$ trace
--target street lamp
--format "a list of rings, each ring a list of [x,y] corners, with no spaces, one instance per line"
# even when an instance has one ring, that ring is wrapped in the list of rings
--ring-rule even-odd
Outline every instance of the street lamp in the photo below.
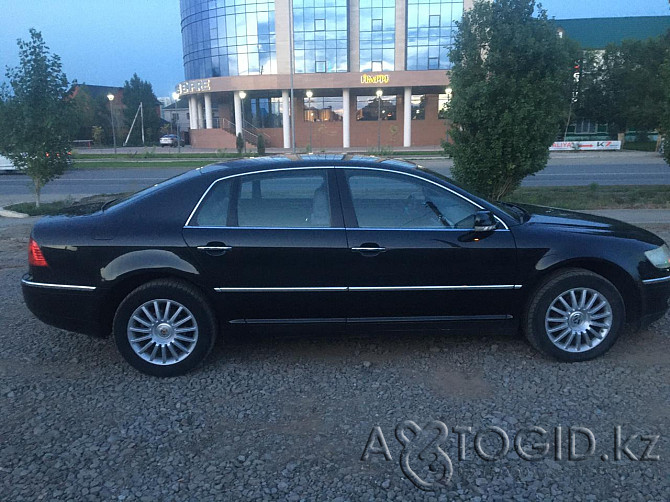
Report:
[[[244,135],[245,130],[244,127],[245,123],[244,110],[244,99],[245,99],[247,95],[245,91],[239,91],[239,96],[241,100],[241,116],[242,114],[241,120],[242,122],[241,127],[242,135],[244,146],[244,151],[246,154],[246,142],[244,139],[245,133]]]
[[[179,98],[179,94],[177,92],[173,92],[172,97],[175,102],[175,111],[177,114],[177,127],[178,149],[178,153],[182,152],[181,151],[181,143],[182,139],[181,137],[180,120],[180,116],[178,111],[177,110],[177,104],[176,104]]]
[[[380,88],[376,92],[378,103],[378,152],[381,152],[381,103],[383,92]]]
[[[312,148],[312,123],[314,118],[312,114],[311,105],[311,99],[313,95],[313,91],[309,90],[305,92],[308,99],[308,107],[310,126],[309,124],[310,130],[309,128],[310,133],[309,146],[310,152],[311,154]]]
[[[114,121],[113,108],[113,101],[115,96],[110,91],[110,93],[106,95],[110,103],[110,113],[113,136],[114,154],[118,153],[117,152],[117,149],[115,131]]]

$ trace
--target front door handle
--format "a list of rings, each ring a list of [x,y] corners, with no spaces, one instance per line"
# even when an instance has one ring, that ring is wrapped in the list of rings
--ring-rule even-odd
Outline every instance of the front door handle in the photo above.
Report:
[[[382,247],[375,243],[365,243],[358,247],[352,247],[351,250],[359,253],[365,256],[375,256],[387,250],[385,247]]]
[[[197,249],[206,253],[212,256],[219,256],[224,254],[233,248],[231,246],[227,246],[222,243],[218,242],[211,242],[206,245],[202,246],[198,246]]]

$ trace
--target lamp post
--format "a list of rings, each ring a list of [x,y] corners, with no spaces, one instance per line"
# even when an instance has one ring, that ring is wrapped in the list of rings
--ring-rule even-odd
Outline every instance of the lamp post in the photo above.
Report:
[[[305,92],[308,99],[308,103],[309,121],[310,121],[309,128],[310,135],[309,138],[309,147],[310,153],[311,153],[313,149],[312,144],[312,126],[313,118],[311,107],[311,99],[313,95],[313,91],[309,90]]]
[[[182,152],[181,151],[181,141],[182,141],[181,137],[180,120],[180,116],[178,111],[177,110],[177,103],[179,99],[179,95],[177,92],[173,92],[172,95],[173,99],[175,102],[175,110],[177,113],[177,127],[178,149],[178,153]]]
[[[113,110],[113,102],[115,95],[110,92],[107,96],[108,99],[110,103],[110,110],[111,124],[113,136],[114,154],[118,153],[117,152],[117,149],[115,131],[114,119]]]
[[[246,142],[244,139],[245,134],[244,133],[245,129],[244,128],[245,123],[244,110],[244,100],[246,96],[247,95],[245,91],[241,91],[240,90],[239,95],[241,102],[241,116],[242,122],[241,126],[243,142],[244,146],[244,151],[246,154]]]
[[[376,92],[378,103],[378,152],[381,152],[381,103],[383,92],[380,88]]]

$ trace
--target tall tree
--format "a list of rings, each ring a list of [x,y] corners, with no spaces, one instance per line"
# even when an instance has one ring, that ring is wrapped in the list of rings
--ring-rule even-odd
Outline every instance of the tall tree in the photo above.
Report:
[[[72,103],[68,98],[69,85],[59,57],[49,51],[40,33],[34,29],[30,29],[30,41],[18,40],[19,54],[19,66],[7,69],[6,76],[9,81],[9,87],[5,86],[0,98],[2,104],[0,111],[0,149],[20,169],[24,170],[33,180],[36,198],[36,207],[40,205],[40,194],[44,185],[63,173],[68,164],[69,153],[71,146],[70,141],[73,125]]]
[[[460,182],[494,199],[500,199],[518,187],[523,178],[544,168],[548,159],[548,148],[555,139],[569,108],[574,60],[577,53],[575,44],[559,37],[555,28],[548,20],[545,11],[535,5],[535,0],[495,0],[491,2],[476,0],[472,9],[464,13],[450,56],[454,66],[450,74],[453,93],[447,115],[454,125],[450,132],[454,143],[445,146],[454,158],[453,176]]]
[[[605,50],[599,65],[595,70],[597,76],[589,92],[584,95],[584,116],[609,124],[610,131],[617,133],[624,133],[631,129],[636,130],[653,130],[659,127],[663,109],[662,104],[665,93],[664,81],[660,78],[662,65],[670,45],[670,35],[641,41],[637,40],[625,40],[619,45],[610,44]]]
[[[149,142],[157,140],[160,134],[161,122],[159,108],[160,104],[157,99],[153,91],[151,83],[144,81],[135,73],[130,80],[125,82],[123,93],[124,115],[126,126],[130,128],[141,101],[143,108],[144,120],[145,140]],[[137,121],[129,140],[129,144],[138,145],[142,144],[141,135],[141,126],[139,115]]]

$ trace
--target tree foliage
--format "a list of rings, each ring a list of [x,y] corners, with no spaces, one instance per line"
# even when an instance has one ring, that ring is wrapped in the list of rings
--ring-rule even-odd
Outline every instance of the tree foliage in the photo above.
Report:
[[[41,190],[45,184],[62,174],[67,166],[73,125],[73,107],[69,95],[69,85],[59,57],[49,51],[40,33],[34,29],[30,29],[30,41],[18,40],[19,56],[19,66],[7,69],[6,76],[9,81],[9,87],[3,84],[3,91],[0,97],[0,149],[20,169],[24,170],[33,181],[36,197],[36,205],[39,206]]]
[[[625,132],[632,129],[649,131],[657,129],[661,123],[664,111],[662,104],[665,98],[668,84],[667,80],[660,78],[662,73],[661,68],[667,56],[670,45],[670,33],[664,36],[645,40],[625,40],[619,45],[609,44],[602,54],[591,51],[585,53],[585,62],[580,94],[576,111],[577,117],[589,119],[608,124],[610,132]]]
[[[158,110],[159,103],[153,91],[151,83],[144,81],[135,73],[130,80],[125,82],[123,92],[124,116],[125,124],[129,129],[137,112],[140,102],[143,106],[145,137],[145,141],[150,142],[157,141],[160,135],[161,119]],[[139,115],[137,121],[129,140],[129,144],[134,145],[142,145],[142,140],[141,125]]]
[[[450,132],[454,143],[444,145],[454,159],[453,175],[460,182],[494,199],[499,199],[516,188],[524,178],[544,168],[548,158],[548,148],[555,139],[569,108],[574,58],[577,53],[575,44],[558,37],[555,27],[547,19],[546,12],[539,7],[536,13],[535,0],[495,0],[491,2],[477,0],[472,9],[464,13],[450,56],[454,66],[450,74],[453,94],[446,116],[454,123]]]

